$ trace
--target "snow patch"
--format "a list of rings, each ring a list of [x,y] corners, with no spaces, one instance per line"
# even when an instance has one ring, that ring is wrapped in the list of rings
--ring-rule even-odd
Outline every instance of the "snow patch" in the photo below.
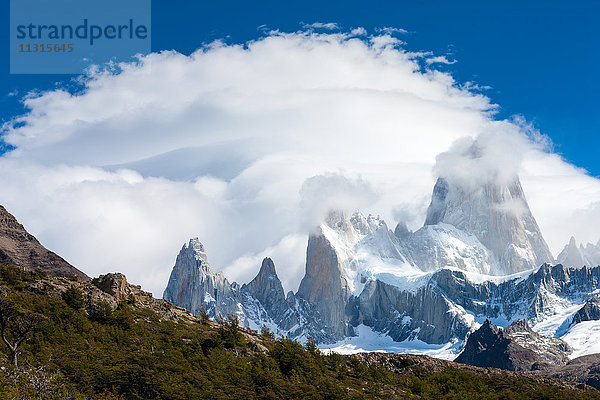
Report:
[[[400,354],[420,354],[442,359],[453,360],[459,353],[462,348],[463,342],[458,340],[439,345],[426,343],[420,340],[407,340],[400,342],[394,341],[390,336],[376,332],[371,328],[362,324],[355,328],[357,336],[347,338],[334,344],[321,346],[319,348],[325,352],[334,352],[340,354],[354,354],[364,352],[386,352]]]
[[[574,350],[569,356],[572,359],[582,356],[591,354],[600,353],[600,321],[583,321],[570,328],[566,334],[561,337],[561,339],[568,343]]]

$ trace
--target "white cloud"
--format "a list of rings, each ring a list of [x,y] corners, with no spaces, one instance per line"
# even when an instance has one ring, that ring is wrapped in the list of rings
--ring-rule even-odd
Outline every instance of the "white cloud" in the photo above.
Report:
[[[134,64],[122,64],[110,70],[90,71],[79,94],[57,89],[25,98],[29,112],[3,127],[5,140],[18,148],[0,159],[0,202],[13,212],[42,242],[91,275],[117,270],[161,296],[178,249],[189,237],[199,236],[206,246],[213,269],[225,271],[229,279],[243,283],[255,276],[263,256],[271,255],[287,290],[296,289],[302,272],[308,228],[324,211],[318,204],[355,208],[383,216],[391,227],[396,219],[404,219],[413,230],[421,226],[434,182],[432,170],[437,155],[447,150],[458,139],[480,137],[493,145],[500,136],[503,151],[491,161],[519,169],[532,210],[556,253],[573,233],[580,241],[597,240],[585,218],[597,218],[600,182],[544,149],[521,121],[493,121],[494,106],[486,97],[463,88],[447,73],[419,68],[419,61],[428,55],[406,52],[391,31],[367,38],[344,33],[320,33],[309,32],[274,33],[240,46],[213,42],[189,56],[171,52],[147,55]]]
[[[404,29],[395,27],[385,27],[383,28],[379,28],[375,31],[385,33],[389,35],[396,34],[404,34],[408,33],[408,31]]]
[[[335,210],[350,213],[356,210],[367,208],[371,204],[375,203],[377,199],[377,195],[371,186],[369,182],[364,181],[360,176],[352,177],[347,177],[338,173],[326,173],[321,175],[317,175],[309,178],[305,181],[300,189],[300,205],[303,216],[303,222],[307,231],[311,230],[322,222],[331,210]]]
[[[349,33],[353,36],[363,36],[367,35],[367,31],[366,29],[362,27],[359,27],[354,29]]]
[[[457,62],[456,60],[451,60],[453,61],[448,60],[446,56],[436,56],[434,57],[430,57],[425,60],[428,65],[435,64],[445,64],[449,65],[453,64]]]
[[[303,23],[301,24],[303,28],[314,29],[335,30],[339,29],[339,25],[336,23],[331,22],[327,23],[319,22],[313,22],[315,23],[306,24],[308,23]]]

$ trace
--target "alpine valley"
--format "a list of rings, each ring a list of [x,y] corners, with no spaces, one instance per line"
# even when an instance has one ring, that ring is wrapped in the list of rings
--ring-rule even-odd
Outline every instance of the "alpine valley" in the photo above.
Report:
[[[578,246],[573,238],[555,260],[528,205],[518,175],[500,180],[497,175],[477,183],[466,183],[452,174],[442,175],[436,181],[423,227],[413,232],[402,221],[392,230],[380,217],[332,210],[308,237],[305,274],[297,291],[285,294],[272,259],[265,257],[255,278],[247,284],[232,283],[220,272],[215,272],[209,263],[206,249],[196,237],[184,244],[177,258],[163,298],[198,315],[206,312],[211,319],[235,314],[244,326],[257,330],[264,326],[277,334],[304,341],[312,337],[321,348],[343,353],[378,351],[425,354],[452,360],[469,347],[468,338],[479,329],[494,329],[497,335],[506,327],[506,337],[520,338],[515,342],[539,355],[543,348],[554,355],[523,364],[506,362],[502,367],[513,369],[534,369],[533,365],[566,365],[572,358],[600,352],[600,344],[595,338],[600,330],[600,309],[597,295],[600,290],[600,245]],[[479,358],[481,352],[473,352],[469,364],[486,366]],[[477,153],[472,151],[464,157],[477,158]]]

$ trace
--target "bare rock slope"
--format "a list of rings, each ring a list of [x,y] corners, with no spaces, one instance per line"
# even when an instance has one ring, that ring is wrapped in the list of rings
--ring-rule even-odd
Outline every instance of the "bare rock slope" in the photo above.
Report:
[[[87,275],[70,264],[61,257],[45,248],[34,236],[27,232],[14,216],[9,213],[4,207],[0,205],[0,264],[7,265],[12,265],[29,270],[41,269],[51,276],[75,276],[79,279],[86,280],[90,280]]]

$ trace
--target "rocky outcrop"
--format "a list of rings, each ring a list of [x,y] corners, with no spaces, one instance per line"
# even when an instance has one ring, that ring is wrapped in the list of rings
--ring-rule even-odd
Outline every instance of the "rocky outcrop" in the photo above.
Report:
[[[101,302],[107,303],[114,311],[120,304],[125,303],[134,310],[150,309],[162,320],[190,322],[198,323],[198,319],[185,309],[164,300],[154,298],[152,293],[142,290],[141,286],[128,283],[125,275],[118,273],[109,273],[90,280],[83,280],[75,281],[69,278],[61,277],[50,277],[32,282],[28,290],[40,294],[61,297],[67,289],[74,287],[81,290],[85,304],[84,310],[90,310]]]
[[[114,297],[117,302],[123,301],[127,301],[132,294],[133,296],[132,285],[128,285],[125,275],[118,273],[110,273],[92,279],[92,284],[104,292]],[[141,290],[141,286],[137,288]]]
[[[487,320],[480,328],[469,336],[463,351],[455,360],[457,362],[482,367],[490,367],[516,371],[546,370],[558,365],[566,365],[569,361],[568,356],[572,351],[568,344],[560,339],[545,337],[534,332],[524,320],[516,321],[506,328],[501,328],[493,325]]]
[[[593,321],[600,320],[600,294],[592,298],[585,303],[583,307],[578,310],[574,315],[571,324],[572,325],[585,321]]]
[[[87,275],[70,264],[61,257],[45,248],[34,236],[27,232],[14,216],[9,213],[3,206],[0,206],[0,264],[15,266],[32,271],[38,269],[42,270],[51,276],[73,276],[84,281],[90,279]]]
[[[514,178],[509,184],[505,185],[490,182],[480,187],[471,188],[455,183],[449,178],[440,177],[436,183],[428,210],[425,225],[448,224],[466,233],[474,235],[494,256],[499,269],[491,272],[495,275],[506,275],[530,269],[545,263],[554,262],[553,257],[529,208],[518,177]]]

